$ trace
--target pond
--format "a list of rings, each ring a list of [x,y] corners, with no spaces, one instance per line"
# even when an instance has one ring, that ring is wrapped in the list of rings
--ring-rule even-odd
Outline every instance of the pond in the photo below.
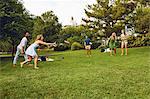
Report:
[[[2,57],[1,55],[0,60],[0,64],[9,63],[7,62],[12,62],[13,61],[13,57],[9,56],[6,56]],[[18,62],[23,61],[24,57],[23,59],[23,56],[20,56],[18,60]]]

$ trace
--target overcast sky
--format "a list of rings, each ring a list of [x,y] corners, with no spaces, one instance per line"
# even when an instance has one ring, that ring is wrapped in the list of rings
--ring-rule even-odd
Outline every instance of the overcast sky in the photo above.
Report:
[[[72,15],[78,24],[82,23],[81,22],[81,19],[86,16],[85,15],[84,10],[88,4],[92,4],[97,0],[22,0],[25,7],[30,13],[36,15],[40,15],[45,12],[50,10],[54,11],[54,13],[58,16],[59,20],[59,22],[63,24],[63,25],[67,25],[70,24],[71,17]]]

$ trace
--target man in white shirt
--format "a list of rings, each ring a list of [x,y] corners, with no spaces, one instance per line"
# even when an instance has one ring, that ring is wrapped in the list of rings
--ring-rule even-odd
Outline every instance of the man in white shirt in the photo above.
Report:
[[[13,65],[15,68],[17,61],[17,60],[20,54],[23,54],[26,61],[27,57],[25,54],[25,51],[28,40],[27,37],[29,37],[31,35],[27,32],[26,32],[24,37],[22,39],[20,43],[17,47],[16,55],[15,56],[13,61]]]

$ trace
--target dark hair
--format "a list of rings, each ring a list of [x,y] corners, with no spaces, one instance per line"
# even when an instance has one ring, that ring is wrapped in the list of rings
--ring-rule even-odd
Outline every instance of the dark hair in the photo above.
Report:
[[[23,33],[25,34],[24,35],[26,35],[26,33],[30,33],[27,31]]]

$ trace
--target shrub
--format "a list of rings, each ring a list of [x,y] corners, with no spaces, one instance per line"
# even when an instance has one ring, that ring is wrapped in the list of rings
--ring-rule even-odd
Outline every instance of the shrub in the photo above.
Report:
[[[141,34],[136,37],[134,36],[129,36],[128,41],[128,47],[135,47],[148,46],[150,45],[150,33],[146,34]]]
[[[83,48],[83,47],[80,43],[76,42],[74,42],[71,46],[71,50],[78,50]]]
[[[131,35],[128,39],[128,47],[138,47],[145,46],[149,46],[150,38],[150,37],[147,33],[147,35],[140,35],[136,37],[132,36]]]
[[[0,40],[0,51],[5,52],[10,52],[12,48],[12,45],[6,40]]]
[[[69,41],[72,45],[73,43],[74,42],[81,42],[81,38],[78,36],[74,36],[67,39],[67,41]]]
[[[100,42],[93,42],[92,45],[92,49],[94,49],[98,48],[101,44]]]
[[[56,47],[55,46],[54,51],[64,51],[69,49],[69,46],[63,43],[61,43]]]
[[[103,49],[107,48],[107,46],[103,45],[101,45],[97,48],[99,49]]]

